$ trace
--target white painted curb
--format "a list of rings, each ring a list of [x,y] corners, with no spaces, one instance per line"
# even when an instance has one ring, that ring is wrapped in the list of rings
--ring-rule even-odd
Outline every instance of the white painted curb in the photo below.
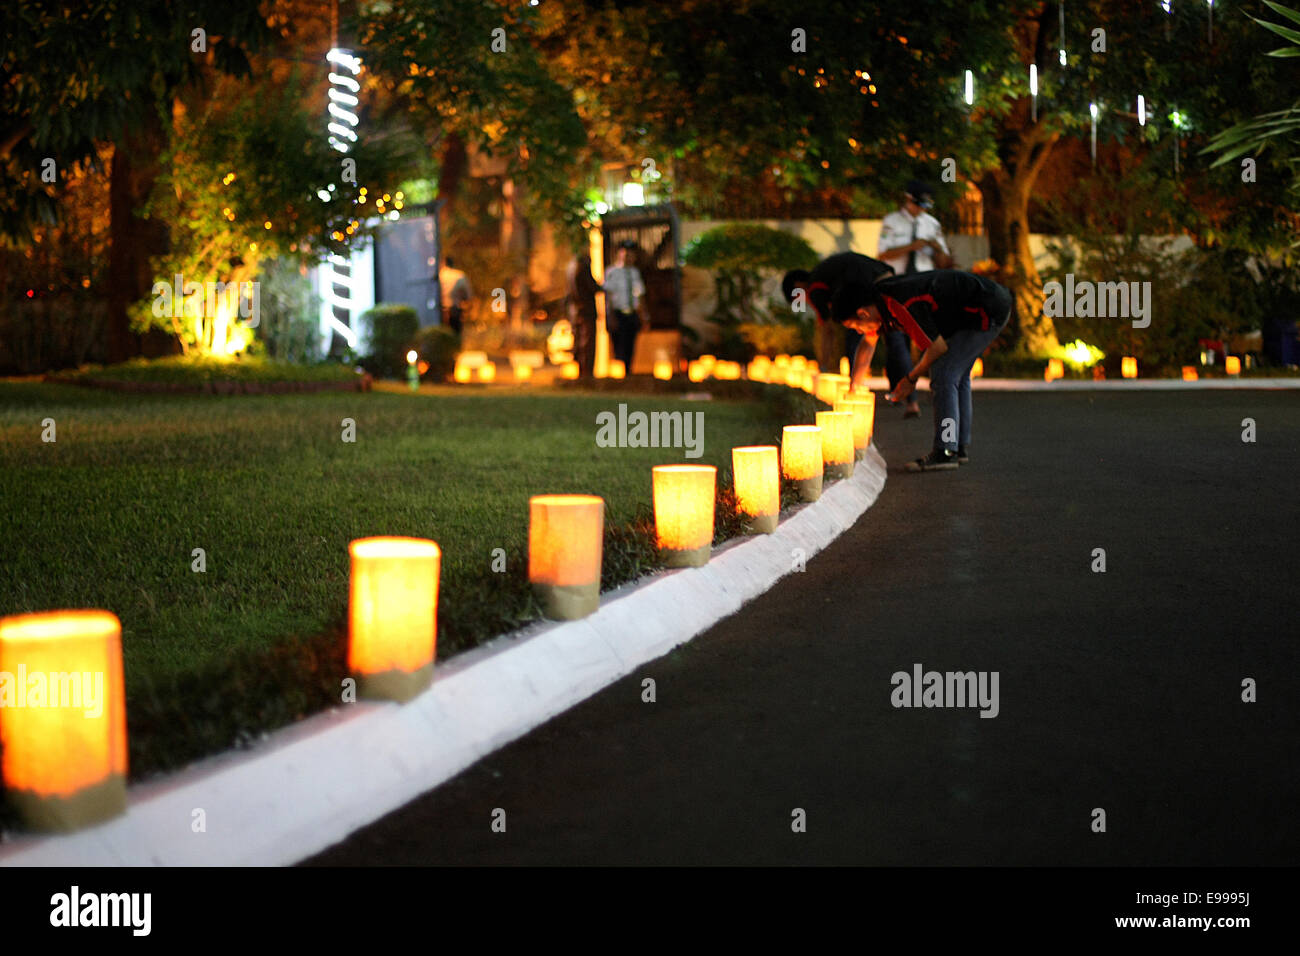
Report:
[[[796,548],[809,559],[849,527],[875,502],[886,481],[886,463],[873,446],[849,480],[831,483],[819,501],[793,512],[772,534],[735,539],[714,552],[707,566],[661,573],[604,595],[598,612],[580,621],[540,624],[494,640],[435,668],[434,685],[406,705],[364,702],[335,708],[275,733],[252,751],[226,753],[167,777],[131,787],[128,813],[100,826],[64,836],[21,836],[0,848],[0,866],[285,866],[320,851],[440,784],[488,754],[732,614],[794,569]],[[192,832],[195,809],[204,811],[207,832]]]

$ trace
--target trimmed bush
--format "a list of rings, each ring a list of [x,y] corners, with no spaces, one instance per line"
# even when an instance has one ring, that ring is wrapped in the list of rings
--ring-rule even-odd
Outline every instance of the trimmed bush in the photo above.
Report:
[[[420,327],[415,309],[409,305],[397,303],[380,303],[363,314],[362,321],[368,322],[371,333],[371,353],[362,363],[365,368],[377,377],[398,379],[404,376],[407,365],[405,356]]]
[[[438,382],[446,379],[452,374],[460,344],[458,337],[450,328],[443,326],[429,326],[418,330],[409,345],[429,367],[424,376],[427,380]]]

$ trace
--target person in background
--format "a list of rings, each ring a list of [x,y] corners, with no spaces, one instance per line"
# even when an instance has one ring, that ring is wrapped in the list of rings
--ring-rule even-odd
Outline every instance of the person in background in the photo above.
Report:
[[[631,373],[636,338],[641,326],[640,314],[646,289],[641,274],[634,264],[635,241],[626,240],[618,245],[614,266],[606,270],[602,287],[606,297],[607,320],[612,315],[610,335],[614,358],[624,362],[627,372]]]
[[[570,319],[574,335],[574,358],[578,362],[581,378],[590,378],[594,372],[597,320],[596,294],[602,288],[592,275],[590,253],[582,252],[570,266],[568,289],[571,307]]]
[[[923,352],[917,364],[896,385],[889,399],[896,402],[908,399],[921,375],[929,373],[934,409],[934,438],[931,453],[905,465],[906,471],[950,470],[968,462],[972,428],[971,368],[978,357],[1008,324],[1014,300],[1009,289],[987,278],[956,270],[932,270],[925,272],[885,278],[868,287],[857,282],[842,289],[833,306],[833,312],[846,326],[862,332],[864,339],[855,359],[852,378],[854,386],[866,378],[877,337],[883,331],[898,331],[910,337]]]
[[[922,181],[914,180],[908,183],[902,207],[884,217],[878,245],[878,257],[890,265],[898,276],[951,268],[952,260],[938,220],[927,211],[933,207],[932,189]],[[886,330],[886,372],[892,393],[903,378],[911,372],[913,366],[908,336],[899,330]],[[904,417],[917,417],[920,413],[919,404],[913,399],[906,405]]]
[[[441,291],[444,322],[459,336],[462,330],[465,304],[472,298],[472,290],[466,273],[454,267],[454,260],[448,255],[444,260],[443,268],[439,272],[439,282]]]

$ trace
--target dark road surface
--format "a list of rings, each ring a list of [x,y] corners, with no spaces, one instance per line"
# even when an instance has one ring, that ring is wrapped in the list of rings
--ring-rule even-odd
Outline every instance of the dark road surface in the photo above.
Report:
[[[1021,864],[1218,865],[1294,864],[1300,859],[1297,643],[1300,633],[1296,568],[1300,519],[1300,392],[1154,392],[976,393],[974,461],[956,473],[904,474],[897,469],[928,447],[929,420],[903,422],[882,402],[875,437],[891,471],[879,501],[833,545],[741,612],[484,760],[449,782],[307,862],[313,864]],[[891,707],[891,675],[920,663],[926,671],[998,671],[1000,713],[983,720],[976,709],[908,709]],[[644,677],[657,681],[657,703],[640,700]],[[1240,440],[1245,417],[1257,421],[1257,443]],[[1244,678],[1257,680],[1257,703],[1242,702]],[[791,832],[793,809],[807,811],[806,833]],[[491,831],[493,808],[506,810],[506,833]],[[1092,572],[1094,548],[1105,548],[1107,572]],[[1106,833],[1093,833],[1093,808],[1105,809]]]

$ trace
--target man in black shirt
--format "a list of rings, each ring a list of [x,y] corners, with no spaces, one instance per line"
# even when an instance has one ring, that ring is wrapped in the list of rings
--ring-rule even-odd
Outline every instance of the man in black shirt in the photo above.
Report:
[[[879,260],[857,253],[846,252],[834,254],[821,261],[811,272],[804,270],[792,270],[786,273],[782,282],[783,293],[788,301],[794,304],[797,290],[802,290],[806,301],[812,305],[815,311],[819,332],[832,321],[831,304],[835,295],[848,284],[873,285],[877,279],[894,274],[892,268]],[[819,363],[824,357],[818,354]],[[835,371],[827,367],[824,371]]]
[[[850,283],[841,288],[832,303],[832,314],[845,325],[865,335],[854,359],[853,385],[860,384],[866,380],[877,337],[883,328],[905,331],[924,353],[914,368],[898,383],[890,397],[893,402],[910,397],[920,376],[928,371],[933,398],[935,431],[932,452],[906,465],[908,471],[950,470],[969,460],[972,414],[970,371],[976,359],[998,335],[1009,321],[1014,298],[1008,289],[984,277],[955,270],[936,270],[881,279],[870,285]]]

